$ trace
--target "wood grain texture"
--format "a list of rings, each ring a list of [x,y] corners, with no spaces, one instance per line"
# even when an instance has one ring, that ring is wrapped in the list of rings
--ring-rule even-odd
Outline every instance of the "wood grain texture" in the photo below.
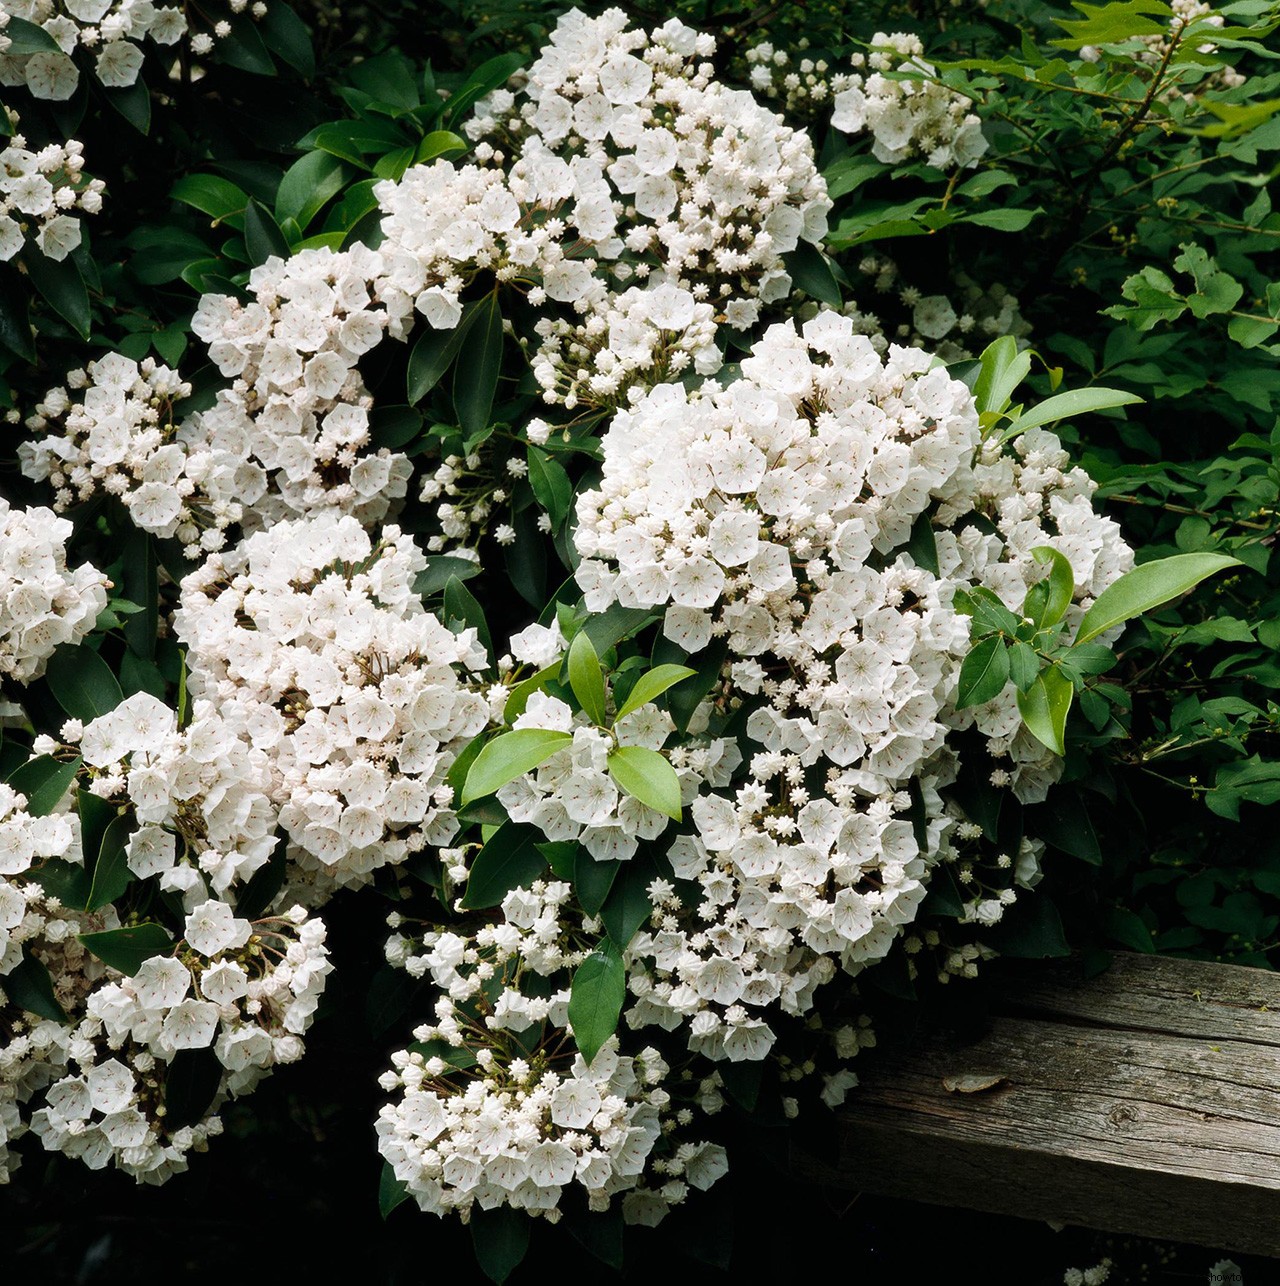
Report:
[[[1255,969],[1119,954],[1110,972],[1085,981],[1070,961],[1010,969],[994,986],[992,1012],[981,1038],[965,1045],[939,1026],[924,1023],[914,1037],[859,1061],[860,1084],[839,1114],[840,1161],[833,1165],[798,1156],[795,1169],[806,1178],[840,1187],[1280,1257],[1280,976]],[[943,1084],[957,1077],[999,1082],[978,1093],[956,1093]]]

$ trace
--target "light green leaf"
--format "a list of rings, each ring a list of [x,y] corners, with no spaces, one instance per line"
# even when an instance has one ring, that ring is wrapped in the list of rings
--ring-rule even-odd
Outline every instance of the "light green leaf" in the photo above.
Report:
[[[626,700],[617,712],[615,722],[637,709],[654,701],[659,696],[684,679],[694,676],[698,672],[689,667],[671,664],[664,664],[655,667],[644,674],[637,680]]]
[[[602,669],[596,650],[585,632],[580,631],[575,636],[570,647],[568,659],[568,669],[570,685],[583,710],[595,724],[602,726],[606,719],[606,702],[605,687]]]
[[[1059,756],[1065,755],[1065,725],[1074,694],[1074,687],[1056,666],[1043,670],[1027,691],[1017,693],[1017,704],[1025,726],[1042,744]]]
[[[1187,553],[1143,564],[1127,573],[1101,593],[1082,619],[1075,643],[1086,643],[1113,627],[1164,604],[1187,592],[1208,577],[1229,567],[1242,565],[1238,559],[1224,555],[1208,553]]]
[[[1135,394],[1109,388],[1091,387],[1072,390],[1052,396],[1014,419],[1002,432],[1002,440],[1008,441],[1029,429],[1072,417],[1120,406],[1144,402],[1143,398]]]
[[[1010,336],[1002,336],[990,344],[981,354],[976,382],[973,389],[976,407],[979,412],[1002,412],[1008,405],[1014,390],[1030,371],[1032,359],[1029,352],[1019,352],[1016,340]]]
[[[1045,581],[1039,583],[1047,585],[1048,591],[1039,615],[1034,618],[1037,629],[1042,629],[1056,624],[1063,619],[1072,602],[1075,590],[1073,571],[1068,560],[1057,550],[1049,546],[1038,546],[1031,551],[1036,561],[1042,564],[1049,563],[1049,573]],[[1032,615],[1024,605],[1024,616]]]
[[[575,1042],[588,1066],[604,1044],[616,1031],[626,994],[625,971],[620,953],[614,944],[607,941],[578,966],[572,979],[568,1015]]]
[[[513,687],[504,706],[503,718],[506,723],[512,723],[525,712],[529,698],[533,693],[542,689],[557,676],[561,668],[561,663],[556,661],[533,674]]]
[[[572,742],[572,735],[567,732],[537,729],[518,729],[495,738],[484,746],[471,765],[462,792],[462,804],[493,793],[509,782],[537,767],[552,755]]]
[[[608,769],[618,787],[650,807],[678,821],[681,817],[681,796],[679,779],[668,760],[659,752],[635,746],[621,746],[611,751],[608,758]]]

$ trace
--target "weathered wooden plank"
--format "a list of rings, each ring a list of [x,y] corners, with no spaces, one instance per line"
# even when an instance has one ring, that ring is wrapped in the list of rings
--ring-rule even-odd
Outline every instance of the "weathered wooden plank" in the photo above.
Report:
[[[1083,981],[1074,965],[1053,964],[1010,971],[995,988],[995,1010],[983,1037],[964,1046],[940,1026],[925,1024],[912,1039],[877,1051],[858,1070],[863,1080],[840,1113],[841,1161],[833,1166],[798,1157],[796,1169],[806,1178],[842,1187],[1280,1257],[1280,975],[1228,966],[1124,955],[1107,974]],[[992,1088],[972,1094],[948,1089],[958,1076],[996,1081]]]

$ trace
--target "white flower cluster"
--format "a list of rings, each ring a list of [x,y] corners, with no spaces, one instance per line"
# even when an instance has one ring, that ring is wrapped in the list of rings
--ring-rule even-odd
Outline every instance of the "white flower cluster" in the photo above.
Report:
[[[262,787],[271,767],[264,751],[244,747],[208,701],[194,701],[190,723],[179,731],[175,712],[150,694],[136,693],[83,728],[73,721],[62,730],[65,741],[76,746],[91,775],[86,788],[99,797],[130,806],[139,824],[127,843],[127,867],[138,878],[159,877],[161,890],[192,900],[205,896],[206,884],[221,896],[246,881],[271,858],[277,814]]]
[[[1029,550],[1052,543],[1081,567],[1077,612],[1132,559],[1111,524],[1093,515],[1084,483],[1063,473],[1052,435],[1024,436],[1014,458],[983,444],[969,391],[919,351],[892,347],[884,361],[847,318],[825,311],[802,326],[773,326],[742,365],[742,380],[697,398],[676,387],[661,387],[615,419],[604,439],[603,483],[578,501],[578,580],[593,611],[615,603],[665,609],[664,631],[690,653],[725,638],[727,695],[748,705],[747,735],[761,746],[736,792],[703,794],[692,805],[697,835],[678,838],[670,853],[676,875],[702,887],[696,916],[667,895],[653,927],[631,947],[632,1023],[688,1024],[694,1048],[715,1057],[761,1058],[774,1037],[758,1010],[779,1000],[784,1012],[803,1013],[839,963],[852,972],[883,956],[926,892],[926,854],[936,854],[953,824],[936,791],[954,775],[946,755],[947,732],[975,722],[1006,754],[1023,734],[1003,725],[1004,697],[972,713],[952,708],[959,665],[968,648],[969,623],[949,605],[957,585],[988,584],[1014,605],[1041,572]],[[901,552],[917,519],[937,505],[940,578]],[[977,508],[1005,523],[997,536],[978,526],[951,527]],[[919,786],[922,814],[909,821],[911,781]],[[1034,766],[1045,774],[1053,762],[1041,749]]]
[[[651,704],[643,706],[618,721],[609,733],[593,725],[581,714],[575,716],[567,704],[543,692],[535,692],[512,727],[545,729],[572,733],[573,740],[535,769],[499,789],[497,797],[513,820],[534,825],[551,841],[577,841],[598,861],[624,860],[633,857],[641,840],[655,840],[670,825],[667,816],[618,790],[607,769],[608,752],[613,744],[661,751],[675,727],[669,715]],[[724,788],[742,759],[735,740],[717,739],[702,749],[682,748],[670,752],[685,803],[691,802],[703,783]]]
[[[176,372],[148,357],[140,364],[119,354],[110,354],[66,375],[66,385],[50,390],[25,421],[26,428],[42,435],[19,443],[18,454],[24,475],[55,487],[55,507],[62,511],[102,491],[119,497],[136,525],[158,536],[198,540],[198,525],[219,526],[218,518],[208,512],[187,471],[187,455],[173,418],[173,404],[190,395],[191,388]]]
[[[159,46],[172,46],[188,34],[191,53],[206,55],[218,39],[231,35],[231,26],[225,17],[214,20],[207,30],[191,33],[186,5],[156,5],[150,0],[5,0],[5,14],[39,25],[59,48],[22,55],[5,53],[0,45],[0,85],[25,86],[36,98],[57,101],[69,99],[79,84],[80,68],[73,56],[83,50],[86,62],[91,59],[94,78],[106,88],[125,88],[136,83],[144,63],[143,39],[148,39]],[[233,15],[248,12],[256,20],[268,12],[263,0],[225,0],[225,10]]]
[[[585,1189],[591,1210],[605,1210],[620,1193],[624,1218],[631,1223],[654,1224],[692,1188],[706,1189],[727,1171],[724,1149],[706,1142],[679,1144],[668,1157],[654,1157],[659,1145],[670,1142],[663,1125],[688,1123],[688,1108],[677,1114],[662,1084],[670,1070],[655,1049],[646,1049],[634,1057],[621,1056],[613,1037],[587,1067],[580,1055],[556,1060],[542,1047],[530,1057],[515,1056],[503,1043],[481,1044],[473,1065],[461,1070],[446,1057],[456,1049],[435,1036],[437,1028],[429,1026],[414,1032],[419,1041],[435,1040],[441,1052],[426,1046],[397,1053],[382,1086],[403,1095],[379,1111],[379,1150],[422,1209],[438,1214],[504,1205],[556,1220],[564,1188],[573,1183]]]
[[[68,911],[40,886],[42,859],[84,862],[76,812],[33,817],[25,810],[25,798],[0,785],[0,925],[5,947],[0,959],[0,997],[5,997],[5,981],[19,966],[44,968],[69,1022],[35,1018],[10,996],[6,1000],[0,1060],[0,1144],[30,1128],[47,1149],[65,1152],[95,1169],[112,1163],[141,1179],[157,1183],[185,1165],[185,1153],[222,1128],[213,1113],[221,1099],[246,1093],[276,1064],[297,1060],[329,970],[324,925],[300,908],[250,923],[219,897],[211,897],[192,867],[190,880],[166,885],[164,875],[173,870],[173,835],[156,825],[158,809],[135,803],[140,825],[126,845],[129,869],[138,879],[161,875],[161,886],[182,888],[190,905],[177,953],[154,955],[126,978],[87,953],[77,935],[119,927],[113,908],[90,914]],[[86,761],[124,757],[124,742],[133,740],[128,779],[131,795],[160,795],[162,754],[144,755],[138,738],[157,744],[171,733],[172,714],[152,698],[142,695],[88,725],[81,740]],[[180,1051],[211,1048],[223,1070],[215,1100],[201,1121],[174,1130],[164,1121],[166,1068]],[[105,794],[117,781],[99,775],[90,788]],[[25,1120],[18,1107],[39,1097],[40,1106]],[[94,754],[111,741],[114,751]]]
[[[12,259],[30,241],[44,257],[60,262],[81,244],[82,227],[74,212],[97,213],[102,207],[103,180],[83,177],[83,145],[75,139],[49,145],[33,153],[19,130],[19,115],[9,107],[1,107],[8,119],[10,135],[0,153],[0,262]]]
[[[970,100],[938,82],[936,69],[923,59],[923,44],[915,35],[875,33],[870,54],[853,56],[856,72],[850,84],[834,96],[833,128],[845,133],[871,132],[875,157],[889,164],[918,158],[939,169],[966,168],[975,165],[988,148],[978,117],[968,111]]]
[[[361,357],[381,341],[390,318],[371,298],[372,283],[382,270],[381,256],[358,245],[342,253],[323,248],[304,250],[286,260],[271,258],[249,275],[249,304],[216,293],[202,296],[191,329],[209,345],[210,357],[232,384],[219,392],[216,406],[195,416],[184,431],[192,461],[186,466],[215,511],[230,512],[249,529],[329,509],[352,515],[368,526],[383,519],[392,503],[405,495],[411,468],[405,455],[371,447],[369,417],[372,401],[356,367]],[[221,547],[211,536],[202,543],[206,549]]]
[[[538,330],[543,340],[533,363],[533,371],[547,401],[561,403],[567,408],[617,405],[630,388],[638,384],[647,387],[681,378],[686,371],[703,376],[717,373],[723,362],[716,340],[715,308],[708,302],[699,302],[690,291],[664,283],[650,289],[632,288],[613,296],[582,323],[552,318],[539,320]]]
[[[424,609],[412,583],[426,562],[409,537],[387,526],[376,544],[354,518],[323,513],[308,519],[277,523],[224,555],[213,555],[184,581],[174,627],[188,647],[189,690],[217,706],[219,717],[244,744],[266,757],[261,783],[278,805],[302,879],[314,881],[321,896],[337,886],[366,883],[376,868],[399,861],[427,844],[446,844],[457,830],[445,775],[461,747],[487,725],[490,710],[482,694],[465,686],[459,677],[488,663],[473,629],[456,636]]]
[[[848,88],[855,78],[852,74],[835,70],[825,59],[804,57],[795,62],[789,53],[768,41],[762,41],[747,49],[745,56],[749,82],[753,91],[768,99],[780,102],[784,110],[794,117],[812,118],[827,110],[834,96]]]
[[[565,304],[582,319],[568,324],[544,318],[537,373],[549,402],[589,394],[607,406],[644,370],[649,383],[695,359],[704,372],[713,369],[707,318],[743,329],[756,322],[761,304],[785,297],[791,284],[781,259],[802,240],[820,241],[830,206],[808,139],[743,93],[712,79],[713,41],[673,20],[650,34],[628,29],[625,13],[615,8],[594,19],[574,10],[561,18],[519,92],[501,89],[482,102],[465,130],[478,142],[473,165],[417,167],[375,189],[383,209],[387,274],[377,291],[397,317],[416,307],[434,327],[451,328],[461,320],[460,291],[481,269],[524,287],[532,305]],[[667,291],[651,303],[628,281],[651,279]],[[608,341],[615,329],[622,348]]]
[[[50,656],[61,643],[77,643],[91,632],[98,615],[107,606],[108,579],[88,563],[68,570],[65,545],[72,534],[72,524],[47,508],[14,509],[0,496],[0,658],[0,673],[24,683],[40,676]]]

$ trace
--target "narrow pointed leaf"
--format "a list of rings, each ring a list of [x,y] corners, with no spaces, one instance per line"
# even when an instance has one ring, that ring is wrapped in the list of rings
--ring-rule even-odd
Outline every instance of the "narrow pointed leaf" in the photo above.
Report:
[[[591,639],[581,630],[574,638],[569,651],[568,666],[570,685],[584,712],[596,725],[604,725],[606,716],[606,700],[604,679],[599,659]]]
[[[1082,619],[1075,643],[1086,643],[1113,627],[1173,600],[1193,588],[1206,578],[1229,567],[1241,565],[1240,560],[1224,555],[1208,553],[1187,553],[1143,564],[1127,573],[1101,593]]]

